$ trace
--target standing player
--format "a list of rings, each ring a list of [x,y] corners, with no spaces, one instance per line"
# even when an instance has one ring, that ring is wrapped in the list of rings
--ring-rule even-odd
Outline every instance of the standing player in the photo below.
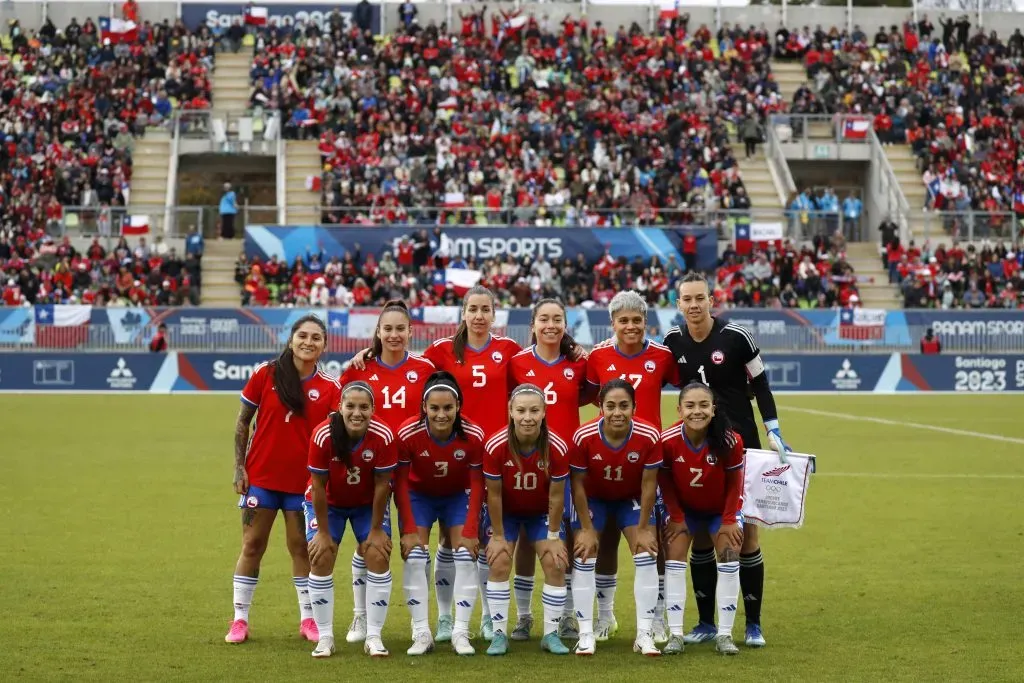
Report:
[[[249,637],[249,611],[258,580],[261,560],[266,550],[273,524],[280,509],[285,517],[287,547],[292,559],[292,572],[300,609],[300,634],[315,643],[318,639],[308,592],[309,559],[302,533],[302,493],[306,487],[305,456],[313,427],[319,423],[338,405],[341,390],[338,381],[318,369],[317,363],[326,347],[326,327],[318,317],[310,315],[298,319],[292,327],[287,347],[276,360],[257,366],[241,393],[241,408],[236,421],[234,490],[241,496],[239,506],[242,510],[242,549],[235,568],[233,580],[234,618],[225,640],[229,643],[242,643]],[[255,415],[255,429],[250,429]]]
[[[398,431],[399,465],[395,491],[401,529],[401,550],[404,561],[403,588],[413,621],[413,642],[408,655],[421,655],[431,651],[434,643],[428,624],[428,591],[429,541],[431,529],[437,520],[447,533],[450,546],[456,548],[454,586],[456,617],[451,641],[456,654],[469,656],[476,653],[469,640],[469,623],[477,595],[478,579],[475,556],[479,547],[478,526],[484,489],[481,471],[484,434],[478,426],[462,418],[462,394],[452,375],[446,372],[436,372],[428,379],[424,393],[420,416],[407,421]]]
[[[719,410],[723,412],[748,448],[761,448],[760,439],[748,392],[753,391],[771,446],[783,456],[790,448],[782,439],[776,406],[758,347],[749,331],[737,324],[725,322],[710,315],[713,301],[709,284],[702,274],[690,271],[679,285],[678,306],[686,321],[686,326],[670,328],[664,339],[675,360],[682,383],[698,381],[710,386],[719,397]],[[745,608],[746,624],[745,645],[762,648],[765,644],[760,622],[764,583],[764,567],[756,525],[750,525],[746,531],[740,556],[740,582]],[[715,639],[714,615],[716,575],[714,548],[696,539],[690,559],[690,568],[700,621],[686,637],[686,643],[706,642]]]
[[[590,403],[597,390],[586,381],[586,358],[579,356],[577,344],[567,332],[567,317],[564,305],[558,299],[548,298],[537,302],[532,310],[531,325],[531,346],[514,355],[509,366],[510,382],[514,387],[525,383],[534,384],[542,388],[546,405],[546,420],[556,434],[573,435],[580,425],[579,406]],[[513,591],[517,609],[517,622],[510,635],[512,640],[527,640],[533,623],[532,608],[536,554],[531,542],[525,538],[520,538],[516,546]],[[566,608],[559,626],[559,637],[575,638],[578,633],[574,623],[571,581],[571,573],[566,573],[567,595]],[[566,496],[566,518],[572,510],[571,496],[567,487]]]
[[[495,433],[485,444],[483,471],[487,481],[488,511],[492,533],[486,549],[490,572],[487,591],[494,631],[487,655],[505,655],[508,650],[507,620],[510,603],[509,578],[515,546],[521,534],[534,543],[545,578],[542,595],[544,610],[544,633],[540,648],[554,654],[569,654],[557,631],[567,592],[564,579],[569,557],[561,536],[565,481],[568,475],[568,447],[558,435],[549,431],[545,416],[545,403],[542,389],[527,383],[515,388],[509,402],[509,426]]]
[[[307,541],[312,570],[309,576],[310,596],[319,633],[319,640],[311,655],[318,658],[330,657],[334,651],[333,619],[334,607],[333,571],[346,522],[351,524],[359,549],[369,571],[363,589],[363,605],[369,603],[364,651],[372,657],[385,657],[389,654],[382,641],[381,631],[387,615],[392,585],[389,563],[391,547],[389,509],[391,480],[397,460],[392,433],[386,424],[374,418],[374,396],[370,386],[358,381],[344,385],[339,412],[333,413],[317,427],[309,444],[308,467],[311,474],[309,486],[303,506]]]
[[[739,652],[732,639],[739,587],[740,553],[744,532],[741,510],[744,482],[744,445],[741,437],[730,429],[728,417],[717,411],[712,390],[704,383],[696,382],[688,385],[680,392],[678,410],[681,420],[662,434],[664,464],[660,476],[662,494],[669,518],[665,527],[666,561],[666,592],[670,637],[664,654],[681,654],[684,650],[683,617],[686,600],[686,558],[692,539],[714,547],[717,553],[716,590],[719,618],[715,639],[717,652],[733,656]]]
[[[650,657],[662,654],[655,645],[652,630],[658,594],[656,523],[654,517],[658,470],[663,463],[659,429],[633,416],[636,407],[634,387],[626,380],[614,379],[603,385],[599,395],[601,417],[581,427],[575,434],[571,468],[573,499],[577,512],[573,568],[575,575],[573,588],[579,612],[579,641],[574,652],[579,655],[593,655],[595,651],[593,620],[596,557],[599,545],[599,535],[608,527],[623,532],[635,562],[634,596],[636,605],[637,630],[633,650]]]
[[[679,380],[672,354],[665,346],[646,338],[647,320],[647,305],[643,297],[632,290],[615,294],[608,307],[615,339],[601,344],[594,348],[588,360],[587,381],[598,387],[615,378],[628,380],[635,389],[636,417],[661,429],[661,389],[666,385],[677,385]],[[618,629],[613,610],[617,582],[618,546],[620,534],[609,526],[601,540],[595,576],[599,614],[595,634],[597,641],[605,641]],[[663,592],[659,589],[659,607],[655,614],[654,630],[656,642],[663,642],[666,638],[662,610]],[[663,587],[663,575],[659,572],[659,586]]]

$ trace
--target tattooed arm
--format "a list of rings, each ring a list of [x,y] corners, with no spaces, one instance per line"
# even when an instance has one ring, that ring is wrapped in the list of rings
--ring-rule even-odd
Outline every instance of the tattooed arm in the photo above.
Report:
[[[242,496],[248,488],[248,478],[245,469],[245,464],[250,436],[250,426],[258,407],[243,401],[236,420],[235,430],[234,459],[235,464],[234,481],[235,492]]]

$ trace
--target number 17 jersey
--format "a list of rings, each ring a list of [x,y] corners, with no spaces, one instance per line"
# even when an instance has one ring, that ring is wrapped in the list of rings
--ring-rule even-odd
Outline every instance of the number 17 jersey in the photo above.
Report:
[[[646,340],[641,351],[636,354],[627,356],[618,349],[614,342],[594,347],[587,361],[587,381],[601,387],[612,379],[621,378],[631,383],[635,389],[637,408],[636,417],[651,424],[660,430],[662,425],[661,412],[661,388],[668,384],[677,385],[679,380],[676,362],[668,348],[651,340]]]

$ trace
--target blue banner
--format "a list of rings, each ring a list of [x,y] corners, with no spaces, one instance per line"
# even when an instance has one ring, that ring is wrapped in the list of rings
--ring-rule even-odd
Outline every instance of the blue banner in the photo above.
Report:
[[[2,353],[0,357],[0,391],[62,391],[85,392],[109,391],[156,392],[171,390],[176,373],[176,354],[44,353]]]
[[[336,6],[345,18],[348,26],[353,24],[354,3],[346,4],[308,2],[284,3],[254,3],[268,10],[268,24],[283,25],[284,18],[289,18],[294,22],[312,22],[321,27],[327,22],[332,11]],[[244,22],[243,11],[249,2],[188,2],[181,5],[181,17],[185,25],[193,29],[201,25],[205,25],[217,32],[225,30],[236,21]],[[371,4],[371,29],[375,35],[380,32],[380,5]]]
[[[592,262],[597,262],[607,247],[614,257],[624,256],[631,261],[638,255],[647,259],[656,254],[664,261],[672,257],[683,269],[682,242],[687,232],[697,238],[697,264],[700,269],[709,270],[715,267],[718,259],[717,233],[714,229],[700,227],[660,228],[549,228],[506,226],[502,227],[443,227],[444,233],[454,241],[455,254],[479,259],[527,256],[548,259],[575,258],[579,252]],[[434,226],[369,227],[292,226],[248,226],[245,232],[245,251],[247,255],[268,258],[275,255],[289,263],[311,251],[324,250],[327,256],[342,256],[359,244],[363,255],[373,252],[378,258],[386,251],[393,251],[399,240],[421,230],[431,231]]]

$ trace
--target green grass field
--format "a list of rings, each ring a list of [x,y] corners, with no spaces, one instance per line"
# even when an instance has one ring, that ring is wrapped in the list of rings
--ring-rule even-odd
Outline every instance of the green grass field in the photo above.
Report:
[[[252,612],[252,641],[229,647],[222,639],[231,616],[231,572],[239,549],[240,523],[231,486],[232,426],[238,400],[228,396],[0,396],[0,495],[5,519],[0,531],[0,668],[5,679],[250,681],[395,679],[405,675],[416,681],[497,680],[611,681],[726,676],[758,681],[1024,681],[1024,652],[1016,639],[1023,624],[1021,584],[1024,550],[1019,500],[1024,482],[1024,400],[1021,396],[779,397],[785,436],[797,449],[819,455],[819,472],[811,484],[805,528],[763,533],[767,580],[764,620],[768,648],[723,660],[708,645],[691,647],[683,657],[648,660],[632,653],[632,574],[623,543],[617,610],[621,633],[586,660],[540,654],[537,641],[515,643],[508,658],[459,660],[445,645],[426,658],[408,658],[409,618],[400,596],[400,562],[396,560],[393,604],[384,636],[393,656],[375,662],[344,642],[334,659],[313,661],[297,633],[297,608],[280,524],[267,554]],[[339,562],[337,628],[342,636],[351,614],[347,562]],[[964,432],[999,434],[1004,440],[984,439]],[[839,418],[837,414],[874,418],[884,422]],[[691,599],[686,626],[697,618]]]

